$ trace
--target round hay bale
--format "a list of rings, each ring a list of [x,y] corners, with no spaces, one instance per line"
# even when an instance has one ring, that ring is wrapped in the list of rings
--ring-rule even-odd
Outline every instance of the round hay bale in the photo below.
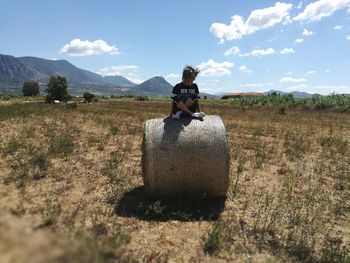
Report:
[[[146,122],[144,128],[144,134],[142,146],[142,173],[146,192],[151,195],[156,196],[162,195],[169,196],[187,195],[199,197],[204,195],[210,197],[225,197],[227,192],[229,180],[229,168],[230,162],[229,149],[225,127],[220,117],[208,115],[201,119],[186,118],[174,119],[170,118],[164,119],[151,119]]]
[[[66,107],[69,108],[77,108],[77,102],[73,101],[67,101],[66,103]]]

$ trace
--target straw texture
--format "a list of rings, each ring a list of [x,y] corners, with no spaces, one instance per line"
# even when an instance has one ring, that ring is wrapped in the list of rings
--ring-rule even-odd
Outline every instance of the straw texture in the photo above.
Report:
[[[144,131],[144,136],[142,146],[142,166],[143,178],[146,192],[151,195],[164,195],[168,196],[181,195],[201,196],[205,195],[209,197],[222,197],[226,196],[229,179],[229,150],[226,131],[223,122],[219,116],[205,116],[202,120],[190,118],[170,119],[151,119],[145,122]]]

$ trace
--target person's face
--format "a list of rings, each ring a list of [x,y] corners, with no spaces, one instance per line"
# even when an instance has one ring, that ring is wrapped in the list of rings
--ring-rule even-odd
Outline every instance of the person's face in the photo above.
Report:
[[[189,75],[188,80],[189,81],[193,82],[194,81],[196,77],[196,73],[194,72],[193,72]]]

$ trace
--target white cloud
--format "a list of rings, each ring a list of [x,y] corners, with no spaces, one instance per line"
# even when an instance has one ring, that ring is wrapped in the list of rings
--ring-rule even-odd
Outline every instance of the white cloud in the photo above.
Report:
[[[254,72],[248,68],[244,65],[243,65],[239,67],[239,70],[240,72],[252,74]]]
[[[241,84],[240,87],[254,88],[258,88],[270,86],[273,86],[273,83],[249,83],[245,84]]]
[[[125,75],[135,75],[133,74],[137,72],[138,66],[134,65],[121,65],[117,66],[114,66],[102,68],[98,73],[103,76],[108,76]]]
[[[324,95],[328,95],[332,93],[342,94],[346,93],[346,94],[350,93],[350,86],[342,85],[320,85],[310,86],[302,84],[301,85],[287,88],[290,90],[292,89],[296,90],[299,86],[299,90],[304,89],[302,90],[311,93],[315,93]]]
[[[285,88],[289,91],[302,91],[309,86],[305,84],[300,84],[298,85],[297,85]]]
[[[304,2],[300,1],[297,7],[297,9],[301,9],[303,5],[303,3]]]
[[[336,25],[336,27],[335,25],[333,29],[336,30],[341,30],[343,27],[343,25]]]
[[[170,74],[169,74],[164,78],[169,79],[176,79],[180,77],[180,76],[181,75],[172,73]]]
[[[285,83],[289,82],[294,83],[306,82],[307,80],[308,79],[302,78],[300,78],[296,79],[298,78],[287,77],[283,77],[280,81],[281,83]]]
[[[240,51],[239,47],[235,46],[225,51],[224,54],[226,56],[228,56],[232,54],[232,55],[236,55],[240,53]]]
[[[140,79],[130,77],[129,75],[127,78],[127,79],[136,84],[141,84],[141,83],[145,81]]]
[[[271,38],[266,41],[271,42],[279,38],[276,36],[275,36]]]
[[[294,48],[285,48],[279,53],[284,54],[291,54],[296,52],[292,49]]]
[[[300,44],[304,42],[304,39],[300,38],[301,39],[296,39],[295,42],[296,44]]]
[[[225,51],[224,54],[226,56],[233,55],[237,55],[241,57],[256,56],[263,56],[270,55],[275,53],[275,51],[273,48],[261,49],[255,49],[247,53],[242,53],[240,49],[239,48],[235,46]]]
[[[293,22],[290,16],[288,16],[290,15],[286,16],[283,23],[281,24],[285,25],[288,25],[293,23]]]
[[[345,93],[350,93],[350,86],[342,85],[318,85],[316,86],[310,87],[309,90],[315,93],[323,94],[340,93],[340,94]]]
[[[311,75],[316,73],[316,71],[312,70],[308,71],[305,73],[305,76]]]
[[[137,77],[138,66],[134,65],[119,65],[117,66],[113,66],[107,67],[100,69],[97,73],[103,76],[122,76],[137,84],[144,82]]]
[[[231,23],[228,25],[221,23],[213,23],[210,28],[210,32],[214,34],[217,38],[229,40],[240,39],[245,35],[253,34],[253,33],[273,26],[280,23],[288,16],[291,9],[293,5],[288,3],[283,3],[277,2],[275,6],[262,9],[253,10],[245,22],[242,17],[238,15],[231,16]]]
[[[347,38],[347,40],[350,40],[350,34]]]
[[[304,29],[302,35],[305,36],[311,36],[315,34],[311,31],[306,30],[308,29]]]
[[[275,53],[275,50],[273,48],[270,48],[266,49],[258,49],[252,50],[252,51],[248,53],[240,54],[239,56],[243,57],[250,56],[263,56],[270,55]]]
[[[210,59],[206,62],[202,62],[202,63],[198,65],[198,67],[201,71],[200,75],[205,77],[209,77],[214,76],[218,77],[231,74],[230,67],[231,69],[234,65],[235,64],[227,61],[225,61],[221,63],[213,61],[215,60]]]
[[[293,18],[294,21],[308,21],[306,22],[315,21],[320,21],[322,18],[327,17],[333,15],[334,12],[343,8],[347,8],[350,7],[350,0],[318,0],[318,1],[311,3],[307,5],[303,12],[299,13],[296,17]]]
[[[100,39],[92,42],[88,40],[73,39],[70,43],[66,44],[61,48],[59,53],[64,54],[71,56],[87,56],[92,55],[111,54],[113,55],[120,54],[119,49],[113,45],[113,46],[108,45],[104,40]]]
[[[292,75],[294,73],[290,71],[288,72],[286,72],[285,75]]]
[[[166,76],[165,77],[166,80],[170,82],[179,81],[181,78],[179,74],[176,74],[173,73],[169,74]]]

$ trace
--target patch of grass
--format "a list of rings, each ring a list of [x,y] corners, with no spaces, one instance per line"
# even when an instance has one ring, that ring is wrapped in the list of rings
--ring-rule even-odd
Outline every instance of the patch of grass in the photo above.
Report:
[[[314,260],[315,256],[315,247],[320,238],[327,233],[327,223],[329,220],[329,212],[325,209],[330,202],[328,193],[318,188],[310,189],[305,193],[305,200],[299,200],[295,197],[290,203],[288,210],[288,220],[287,222],[288,226],[287,245],[288,253],[303,261]]]
[[[109,129],[110,133],[114,136],[118,134],[117,133],[119,132],[119,129],[117,125],[113,124],[112,124]]]
[[[343,155],[347,153],[349,149],[349,142],[340,137],[336,136],[321,136],[319,139],[319,143],[322,147],[327,149],[332,153],[338,153]]]
[[[321,252],[321,257],[319,261],[321,263],[349,263],[350,261],[350,247],[343,245],[343,241],[341,237],[333,237],[327,236],[324,241],[324,245]]]
[[[221,245],[221,238],[222,234],[225,229],[225,224],[222,222],[219,221],[215,222],[210,230],[207,234],[207,235],[202,238],[203,242],[203,248],[204,252],[209,254],[213,254],[219,250]]]
[[[302,158],[306,152],[310,149],[310,142],[308,138],[307,139],[305,135],[293,133],[294,132],[287,131],[285,134],[284,138],[284,142],[283,147],[284,145],[284,151],[288,157],[292,160],[294,160]]]
[[[32,178],[35,180],[40,179],[46,176],[47,171],[50,165],[50,162],[48,154],[46,152],[34,151],[33,153],[32,151],[31,157],[29,161],[30,166],[32,171]]]
[[[278,105],[278,113],[282,114],[283,116],[286,112],[287,106],[286,104],[282,104]]]
[[[73,152],[75,144],[74,143],[74,139],[71,135],[65,134],[61,135],[63,136],[53,136],[50,141],[49,148],[49,153],[54,156],[59,156],[59,157],[63,156],[67,156]]]
[[[45,203],[45,207],[43,207],[41,211],[43,222],[42,226],[50,226],[55,224],[56,223],[57,223],[58,218],[61,213],[61,206],[57,198],[46,198]]]
[[[236,195],[238,190],[238,185],[239,179],[244,170],[245,160],[246,162],[245,158],[241,158],[238,160],[238,164],[236,172],[236,179],[232,189],[232,195],[234,199]]]
[[[105,199],[106,203],[111,205],[115,205],[116,203],[119,199],[123,193],[124,192],[119,185],[113,185],[110,191],[107,192]]]
[[[166,207],[167,206],[162,205],[161,201],[159,200],[158,200],[154,202],[150,204],[149,203],[147,210],[145,211],[145,215],[151,217],[157,217],[162,216],[165,211]]]
[[[6,156],[15,154],[22,146],[23,145],[21,141],[17,137],[13,136],[8,141],[2,148],[1,146],[1,151],[3,156]]]
[[[280,174],[284,176],[284,181],[283,183],[284,189],[288,199],[290,200],[292,196],[296,183],[296,172],[289,168],[282,167],[279,171]]]

